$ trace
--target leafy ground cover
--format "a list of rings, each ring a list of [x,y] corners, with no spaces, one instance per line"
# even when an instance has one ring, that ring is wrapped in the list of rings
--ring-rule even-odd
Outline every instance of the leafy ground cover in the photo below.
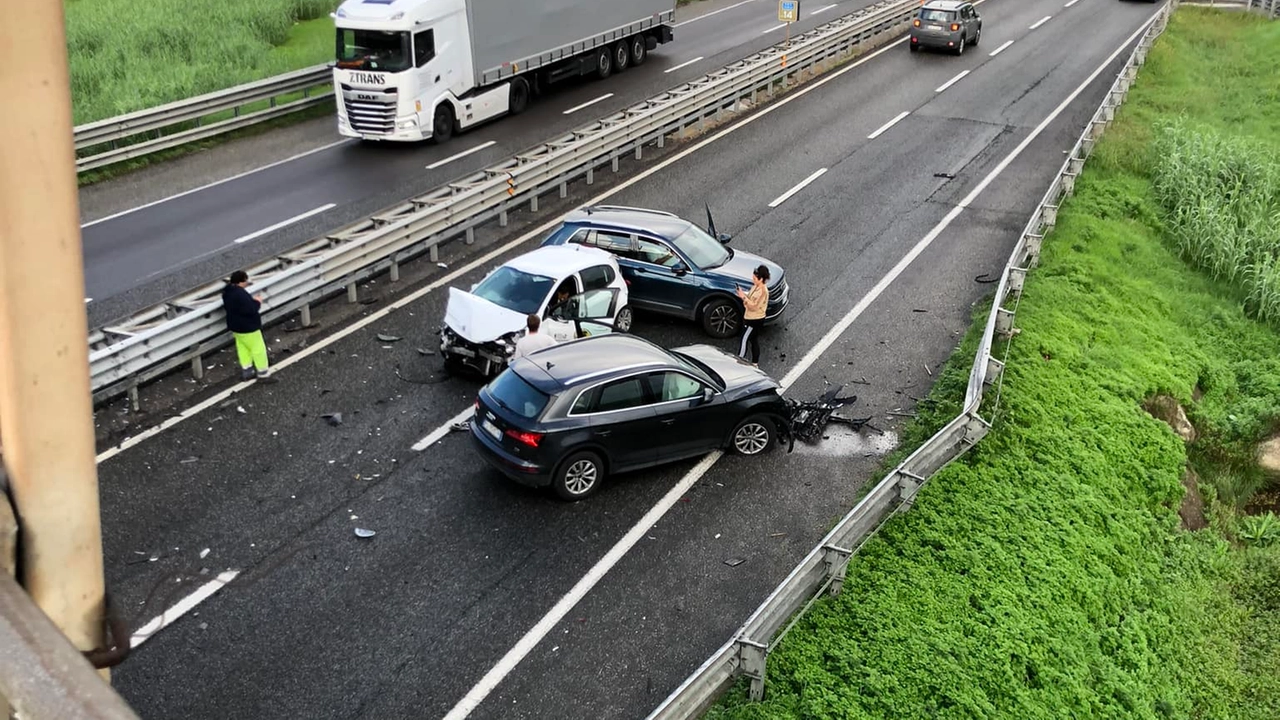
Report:
[[[994,429],[975,450],[934,477],[909,512],[894,519],[853,558],[841,596],[820,600],[770,655],[764,703],[749,703],[742,682],[705,715],[710,720],[874,718],[1222,718],[1264,720],[1280,717],[1280,530],[1259,499],[1276,486],[1254,456],[1259,443],[1280,431],[1280,338],[1269,294],[1280,241],[1264,221],[1276,209],[1280,156],[1280,99],[1273,69],[1280,65],[1280,24],[1245,15],[1182,6],[1151,54],[1115,124],[1100,143],[1045,245],[1041,263],[1027,281],[1011,345]],[[918,441],[955,414],[975,345],[975,326],[942,374],[908,439]],[[1184,438],[1152,409],[1185,408]]]
[[[333,56],[332,21],[328,16],[341,0],[155,0],[143,6],[126,0],[64,0],[74,119],[76,125],[177,100],[324,62]]]

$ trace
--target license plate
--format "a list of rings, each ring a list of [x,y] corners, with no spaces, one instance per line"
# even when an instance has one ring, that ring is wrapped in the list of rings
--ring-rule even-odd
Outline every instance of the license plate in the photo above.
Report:
[[[487,420],[482,420],[482,428],[496,440],[501,440],[501,433],[499,429]]]
[[[942,27],[938,25],[930,25],[926,28],[931,31],[941,31]]]

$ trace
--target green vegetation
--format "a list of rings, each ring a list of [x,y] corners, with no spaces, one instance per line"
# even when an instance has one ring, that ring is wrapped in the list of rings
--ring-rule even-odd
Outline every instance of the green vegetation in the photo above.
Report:
[[[156,0],[144,6],[124,0],[64,0],[75,125],[150,107],[324,62],[333,56],[332,24],[328,16],[341,0]]]
[[[1264,246],[1258,218],[1277,205],[1256,180],[1280,174],[1280,104],[1273,69],[1280,65],[1280,25],[1246,15],[1182,6],[1150,56],[1115,124],[1101,141],[1045,243],[1041,264],[1028,279],[1016,321],[1021,331],[1007,347],[1006,374],[993,430],[976,449],[935,476],[908,513],[895,518],[853,558],[841,596],[819,600],[771,655],[764,703],[749,703],[742,682],[706,715],[709,720],[868,718],[1218,718],[1269,720],[1280,717],[1280,521],[1258,508],[1255,493],[1269,483],[1252,454],[1260,441],[1280,431],[1280,332],[1255,318],[1269,317],[1258,270],[1236,271],[1217,258],[1230,254],[1248,264],[1274,263],[1277,245]],[[977,332],[973,328],[935,387],[915,434],[935,428],[957,408]],[[1145,410],[1167,396],[1184,408],[1196,434],[1190,443]],[[1202,498],[1209,526],[1188,532],[1179,518],[1194,515]],[[1196,168],[1228,170],[1205,180]]]

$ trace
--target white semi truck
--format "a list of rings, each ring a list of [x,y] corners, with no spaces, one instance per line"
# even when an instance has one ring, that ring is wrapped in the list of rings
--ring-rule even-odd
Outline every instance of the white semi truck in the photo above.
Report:
[[[673,20],[676,0],[345,0],[334,14],[337,58],[333,70],[340,132],[343,136],[392,141],[448,140],[454,133],[505,114],[523,112],[534,94],[563,79],[592,75],[603,79],[644,62],[650,50],[673,39]]]

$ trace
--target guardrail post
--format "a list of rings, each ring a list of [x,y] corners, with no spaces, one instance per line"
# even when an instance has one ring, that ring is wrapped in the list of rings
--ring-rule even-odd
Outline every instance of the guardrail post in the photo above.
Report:
[[[84,294],[84,274],[64,11],[62,2],[11,4],[8,19],[0,28],[0,96],[13,111],[0,113],[0,137],[7,138],[0,166],[0,325],[0,441],[16,514],[21,524],[22,586],[28,596],[78,650],[104,648],[105,587]]]
[[[473,245],[475,240],[475,232],[474,227],[468,227],[465,232],[465,245]]]
[[[926,478],[903,469],[899,468],[896,472],[898,479],[896,486],[900,503],[897,511],[904,512],[910,509],[919,490],[925,482]]]
[[[999,334],[1006,337],[1012,335],[1014,320],[1014,312],[1004,308],[997,308],[995,327],[995,331]]]
[[[132,412],[140,412],[140,402],[138,385],[136,383],[128,385],[127,396]]]
[[[535,213],[538,212],[539,204],[539,198],[538,191],[536,187],[532,194],[530,201],[530,211]]]
[[[1040,233],[1028,233],[1026,237],[1026,248],[1030,267],[1037,266],[1043,242],[1044,235]]]
[[[1004,363],[998,360],[992,356],[988,355],[986,359],[987,367],[986,376],[984,382],[985,385],[992,385],[998,380],[1004,368]]]
[[[827,576],[830,581],[829,591],[831,595],[838,595],[841,591],[849,560],[852,554],[851,550],[832,545],[825,545],[824,549],[824,562],[827,567]]]
[[[767,645],[745,638],[737,638],[735,642],[737,647],[739,663],[742,673],[751,679],[749,694],[751,700],[757,702],[763,700],[764,692],[764,686],[768,649]]]
[[[309,303],[304,303],[300,310],[300,323],[303,328],[307,328],[312,326],[311,308]]]
[[[1045,204],[1042,209],[1041,218],[1043,226],[1046,230],[1051,230],[1056,224],[1056,219],[1059,208],[1058,204]]]
[[[639,161],[642,160],[642,154],[643,142],[641,141],[636,144],[635,150],[635,160]]]
[[[617,173],[619,170],[619,156],[615,153],[611,158],[611,168],[614,173]]]
[[[399,281],[400,277],[399,268],[399,263],[397,258],[394,255],[391,260],[388,272],[390,281],[394,283]]]
[[[563,180],[559,184],[558,188],[559,192],[559,197],[563,198],[567,197],[567,182]]]
[[[1015,297],[1021,294],[1024,284],[1027,272],[1026,268],[1014,267],[1010,267],[1008,287],[1009,296]]]
[[[500,210],[498,218],[499,223],[499,227],[504,228],[508,226],[508,214],[505,204],[501,210]]]
[[[354,303],[358,302],[358,285],[353,281],[346,286],[347,294],[348,303]]]
[[[586,183],[591,186],[594,182],[594,166],[588,168],[586,174]]]
[[[203,359],[201,355],[197,354],[191,359],[191,365],[193,378],[198,381],[204,379],[204,370]]]

